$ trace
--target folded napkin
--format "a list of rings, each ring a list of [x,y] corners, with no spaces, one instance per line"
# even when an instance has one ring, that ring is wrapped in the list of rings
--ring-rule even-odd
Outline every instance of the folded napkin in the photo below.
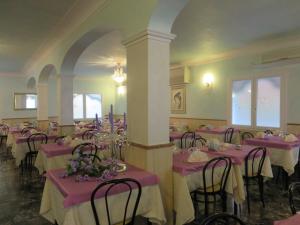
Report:
[[[255,136],[257,138],[265,138],[265,133],[263,132],[257,132]]]
[[[71,143],[72,139],[70,136],[66,136],[64,139],[64,141],[63,141],[65,145],[69,145]]]
[[[193,151],[190,155],[187,160],[189,162],[204,162],[209,160],[209,159],[206,153],[199,151]]]
[[[208,149],[217,150],[219,150],[220,146],[221,145],[219,140],[215,138],[214,138],[208,141]]]
[[[293,134],[289,134],[285,136],[284,141],[287,142],[293,142],[298,141],[298,138]]]

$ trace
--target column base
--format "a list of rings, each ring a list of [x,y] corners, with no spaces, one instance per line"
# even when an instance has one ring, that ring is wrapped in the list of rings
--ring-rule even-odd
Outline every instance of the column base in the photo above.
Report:
[[[58,132],[59,135],[64,136],[72,136],[74,134],[75,130],[75,125],[59,125]]]
[[[167,220],[167,224],[169,225],[173,224],[173,172],[172,168],[173,162],[173,155],[172,150],[174,145],[171,143],[160,145],[148,146],[132,143],[131,143],[125,153],[125,161],[133,165],[146,170],[154,173],[159,177],[160,181],[160,188],[161,192]]]

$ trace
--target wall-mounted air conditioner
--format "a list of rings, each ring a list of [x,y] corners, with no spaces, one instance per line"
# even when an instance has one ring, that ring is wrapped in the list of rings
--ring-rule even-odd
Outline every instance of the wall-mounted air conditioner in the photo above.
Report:
[[[170,71],[170,85],[173,85],[186,84],[190,83],[190,70],[188,66],[181,66],[183,67],[171,68]]]

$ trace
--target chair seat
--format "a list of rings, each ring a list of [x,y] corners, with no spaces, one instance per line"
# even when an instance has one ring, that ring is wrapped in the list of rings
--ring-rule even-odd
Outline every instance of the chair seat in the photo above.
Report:
[[[207,188],[206,191],[208,193],[219,193],[221,190],[221,186],[220,184],[216,184],[216,186],[215,184],[213,189],[213,186]],[[197,189],[193,192],[204,193],[204,189],[205,188],[201,187]]]

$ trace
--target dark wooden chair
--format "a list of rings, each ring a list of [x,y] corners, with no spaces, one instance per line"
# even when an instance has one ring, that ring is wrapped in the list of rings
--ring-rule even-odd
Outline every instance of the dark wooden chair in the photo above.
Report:
[[[263,181],[262,170],[266,155],[266,148],[262,147],[257,147],[250,151],[247,155],[245,159],[245,173],[243,177],[245,181],[247,200],[248,213],[250,214],[250,193],[249,189],[250,183],[251,180],[255,181],[259,188],[260,198],[263,205],[263,207],[265,207],[264,198],[264,185]]]
[[[200,225],[247,225],[242,220],[237,217],[236,216],[225,213],[219,213],[221,214],[216,214],[208,217],[201,222]]]
[[[195,132],[186,132],[181,136],[181,140],[180,144],[181,148],[187,148],[192,147],[194,139],[195,139]]]
[[[194,138],[192,146],[195,147],[201,147],[206,145],[207,141],[206,139],[200,136]]]
[[[7,138],[9,130],[9,127],[5,124],[0,124],[0,148],[4,142],[5,146],[6,144]]]
[[[72,155],[76,154],[77,153],[83,155],[83,154],[88,155],[92,155],[96,156],[98,152],[98,146],[93,143],[82,143],[74,147],[74,149],[72,151]],[[95,161],[96,159],[95,157],[91,160]]]
[[[268,129],[263,132],[266,134],[272,134],[273,136],[273,131],[270,130]]]
[[[92,139],[95,135],[95,132],[97,132],[93,129],[88,129],[90,130],[85,130],[87,131],[83,132],[82,137],[83,140],[88,140]]]
[[[42,133],[33,133],[35,134],[31,134],[27,139],[28,150],[30,150],[26,153],[25,160],[25,165],[24,165],[26,169],[30,169],[30,172],[32,169],[41,144],[47,144],[48,140],[48,136],[46,134]],[[23,169],[22,170],[23,172]]]
[[[122,220],[117,224],[128,225],[134,225],[135,218],[141,195],[142,191],[142,189],[141,185],[137,180],[130,178],[125,178],[121,179],[117,179],[104,182],[98,185],[92,193],[90,202],[91,202],[92,209],[96,225],[100,225],[99,217],[97,211],[96,195],[100,189],[104,189],[105,191],[105,196],[104,194],[105,202],[105,206],[97,206],[100,208],[104,210],[105,207],[108,224],[108,225],[112,225],[110,209],[113,209],[113,207],[109,206],[109,196],[111,191],[115,188],[122,187],[120,186],[126,187],[128,195],[125,206]],[[128,213],[128,207],[129,201],[130,203],[132,198],[133,200],[133,207],[131,215],[129,214]],[[137,189],[137,195],[132,195],[132,192]],[[130,221],[127,220],[128,216],[130,219]]]
[[[224,143],[231,143],[232,142],[232,138],[234,133],[234,128],[228,128],[225,132],[224,139]]]
[[[197,207],[199,202],[203,202],[199,198],[200,196],[204,196],[205,210],[205,216],[208,216],[208,204],[211,203],[216,204],[217,200],[216,196],[219,196],[222,203],[222,208],[224,213],[226,210],[226,205],[227,195],[225,189],[230,171],[232,163],[230,158],[226,157],[216,157],[207,162],[204,167],[202,173],[202,179],[203,187],[200,187],[191,193],[192,199]],[[213,197],[213,201],[209,201],[209,197]],[[197,211],[197,209],[194,210]]]

